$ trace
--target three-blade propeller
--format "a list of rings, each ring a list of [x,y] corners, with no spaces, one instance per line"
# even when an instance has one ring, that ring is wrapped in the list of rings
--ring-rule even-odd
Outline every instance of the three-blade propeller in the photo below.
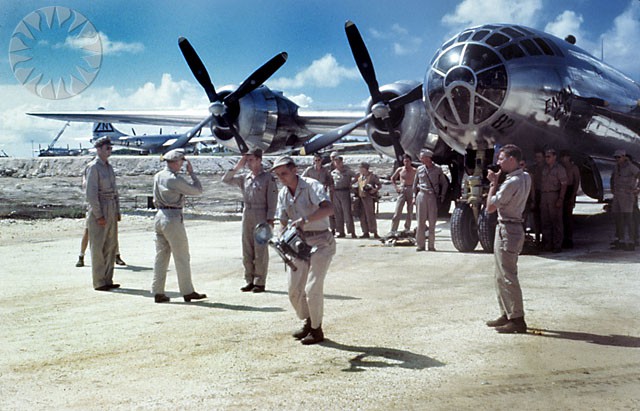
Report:
[[[250,93],[259,87],[275,73],[286,61],[288,56],[285,51],[275,56],[255,71],[234,91],[222,98],[217,93],[208,73],[204,65],[192,46],[186,38],[180,36],[178,44],[185,59],[194,76],[205,91],[211,104],[210,109],[212,114],[187,133],[193,136],[203,127],[215,117],[218,124],[225,126],[230,130],[234,137],[241,153],[248,151],[247,146],[234,124],[237,117],[230,108],[236,104],[241,98]]]
[[[385,101],[379,85],[370,55],[356,25],[351,21],[346,21],[345,26],[345,32],[357,66],[369,90],[372,108],[371,113],[359,120],[333,130],[327,133],[315,136],[304,145],[301,153],[310,154],[337,141],[359,127],[375,118],[383,120],[386,130],[390,134],[396,158],[401,164],[404,151],[400,143],[398,132],[394,127],[391,115],[392,111],[416,100],[422,98],[422,86],[419,85],[409,92],[391,100]]]

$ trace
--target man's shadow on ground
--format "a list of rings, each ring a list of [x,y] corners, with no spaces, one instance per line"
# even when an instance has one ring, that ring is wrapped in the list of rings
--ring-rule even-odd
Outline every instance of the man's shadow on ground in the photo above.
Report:
[[[640,337],[619,335],[614,334],[610,335],[601,335],[589,333],[553,330],[534,328],[528,328],[528,334],[530,335],[550,338],[563,339],[577,341],[582,341],[593,344],[619,347],[640,348]]]
[[[184,302],[181,294],[174,292],[168,292],[164,294],[173,300],[162,304],[177,305],[187,305],[208,308],[224,309],[228,310],[239,311],[264,312],[284,312],[285,310],[280,307],[259,307],[243,305],[235,305],[216,302],[204,301],[200,300],[191,302]],[[154,296],[147,290],[124,288],[119,288],[117,289],[110,290],[110,292],[133,295],[140,296],[151,299]]]
[[[349,367],[341,371],[350,372],[361,372],[368,368],[387,368],[394,367],[418,370],[434,367],[440,367],[445,365],[445,364],[427,356],[413,353],[408,351],[382,347],[358,346],[354,346],[343,344],[327,339],[319,344],[320,346],[359,354],[349,360]]]

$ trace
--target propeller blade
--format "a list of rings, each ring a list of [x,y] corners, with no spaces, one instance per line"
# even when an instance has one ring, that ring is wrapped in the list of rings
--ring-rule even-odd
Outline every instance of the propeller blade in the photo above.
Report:
[[[179,137],[174,143],[169,146],[166,150],[167,151],[177,148],[181,148],[185,146],[196,134],[200,132],[202,128],[210,122],[211,122],[214,116],[215,115],[211,114],[184,134]]]
[[[369,89],[370,94],[372,98],[372,102],[375,103],[383,99],[379,89],[379,85],[376,76],[372,61],[365,44],[356,25],[351,21],[347,21],[345,24],[345,30],[351,50],[358,68]]]
[[[184,57],[194,76],[205,91],[208,97],[210,102],[218,101],[219,99],[208,73],[203,63],[187,39],[183,37],[179,37],[178,44]]]
[[[267,80],[287,61],[288,55],[286,52],[282,52],[271,59],[255,71],[234,91],[224,99],[224,104],[229,105],[235,103],[244,96],[259,87]]]
[[[248,147],[244,141],[244,140],[235,127],[231,118],[228,117],[228,115],[224,115],[222,116],[225,121],[226,122],[229,129],[233,135],[236,142],[239,150],[240,150],[240,153],[244,153],[248,151]]]
[[[390,117],[384,119],[387,130],[390,135],[396,159],[398,162],[398,164],[402,164],[402,157],[405,153],[403,148],[401,144],[400,145],[400,140],[397,132],[393,125],[393,123]]]
[[[357,128],[371,120],[374,114],[370,113],[368,115],[356,121],[332,130],[324,134],[317,135],[304,144],[300,152],[301,155],[306,155],[311,154],[337,141],[350,133]]]
[[[422,98],[423,94],[422,93],[422,83],[410,91],[389,101],[389,105],[391,109],[395,109]]]

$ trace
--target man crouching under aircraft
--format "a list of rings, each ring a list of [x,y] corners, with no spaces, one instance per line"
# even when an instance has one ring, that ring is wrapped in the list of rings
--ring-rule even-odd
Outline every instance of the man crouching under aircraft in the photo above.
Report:
[[[498,223],[495,234],[494,247],[496,288],[499,306],[502,314],[498,319],[486,322],[487,326],[494,327],[498,333],[526,333],[527,327],[524,318],[524,312],[522,294],[517,274],[517,262],[524,243],[523,213],[531,190],[531,177],[519,167],[522,156],[521,149],[511,143],[502,147],[499,152],[498,163],[500,170],[496,173],[489,169],[487,177],[490,182],[490,186],[487,201],[487,209],[488,213],[498,212]],[[497,189],[499,178],[504,171],[506,179]]]
[[[324,295],[323,290],[324,280],[331,261],[336,251],[336,244],[329,227],[329,218],[333,213],[333,206],[321,183],[311,178],[297,176],[297,168],[292,158],[284,155],[275,161],[271,170],[284,186],[278,194],[276,217],[280,222],[283,231],[290,223],[298,228],[304,241],[310,246],[315,248],[308,260],[295,258],[296,270],[288,269],[288,292],[290,301],[300,319],[304,321],[303,327],[292,335],[304,345],[316,344],[324,340],[322,327]]]

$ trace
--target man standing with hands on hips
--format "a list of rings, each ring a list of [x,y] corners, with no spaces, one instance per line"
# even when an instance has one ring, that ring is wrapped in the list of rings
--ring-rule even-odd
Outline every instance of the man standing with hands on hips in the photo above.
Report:
[[[95,159],[89,163],[86,169],[86,196],[88,204],[87,225],[89,236],[92,264],[93,288],[98,291],[106,291],[121,287],[113,282],[114,264],[118,244],[117,233],[117,222],[121,219],[118,193],[114,171],[108,160],[112,152],[112,145],[109,137],[101,137],[94,144],[97,155]]]
[[[527,327],[524,318],[524,313],[522,293],[518,279],[517,262],[524,243],[523,215],[531,189],[531,179],[528,173],[524,172],[519,166],[522,156],[520,148],[512,144],[507,144],[500,149],[498,161],[501,170],[496,173],[488,169],[487,177],[490,182],[490,186],[486,205],[488,213],[498,212],[498,225],[496,229],[494,244],[495,273],[497,297],[501,313],[500,317],[485,324],[490,327],[494,327],[498,333],[526,333]],[[498,187],[498,182],[502,173],[506,173],[506,180]]]
[[[304,345],[315,344],[324,341],[324,336],[322,328],[324,296],[323,292],[324,280],[331,261],[336,251],[335,240],[329,228],[329,217],[335,211],[328,195],[321,184],[314,179],[298,176],[296,165],[290,156],[282,156],[275,161],[271,170],[278,178],[283,186],[278,195],[277,217],[283,231],[289,224],[297,226],[304,241],[311,247],[315,248],[308,260],[295,258],[296,271],[288,270],[288,292],[290,301],[299,319],[304,320],[303,327],[292,335]]]
[[[188,241],[183,221],[184,195],[194,196],[201,195],[203,191],[202,186],[194,171],[190,162],[184,158],[184,149],[174,149],[163,155],[161,159],[167,162],[166,168],[155,175],[153,189],[154,202],[158,210],[154,220],[156,236],[156,254],[154,268],[154,277],[152,285],[152,291],[156,303],[163,303],[171,301],[165,294],[166,275],[171,255],[173,255],[178,279],[179,290],[185,301],[204,299],[206,295],[195,292],[191,278],[190,258]],[[184,179],[179,173],[185,161],[187,172],[191,178],[191,183]]]
[[[262,150],[254,147],[242,155],[241,159],[233,169],[224,174],[222,181],[227,184],[237,186],[242,191],[244,204],[242,219],[242,246],[244,273],[246,285],[241,287],[241,291],[246,292],[260,293],[265,291],[269,257],[267,244],[259,244],[255,239],[254,234],[255,226],[266,222],[273,225],[276,208],[277,196],[277,187],[274,177],[263,169],[262,162]],[[246,175],[239,176],[235,174],[244,167],[248,167],[249,171]]]

